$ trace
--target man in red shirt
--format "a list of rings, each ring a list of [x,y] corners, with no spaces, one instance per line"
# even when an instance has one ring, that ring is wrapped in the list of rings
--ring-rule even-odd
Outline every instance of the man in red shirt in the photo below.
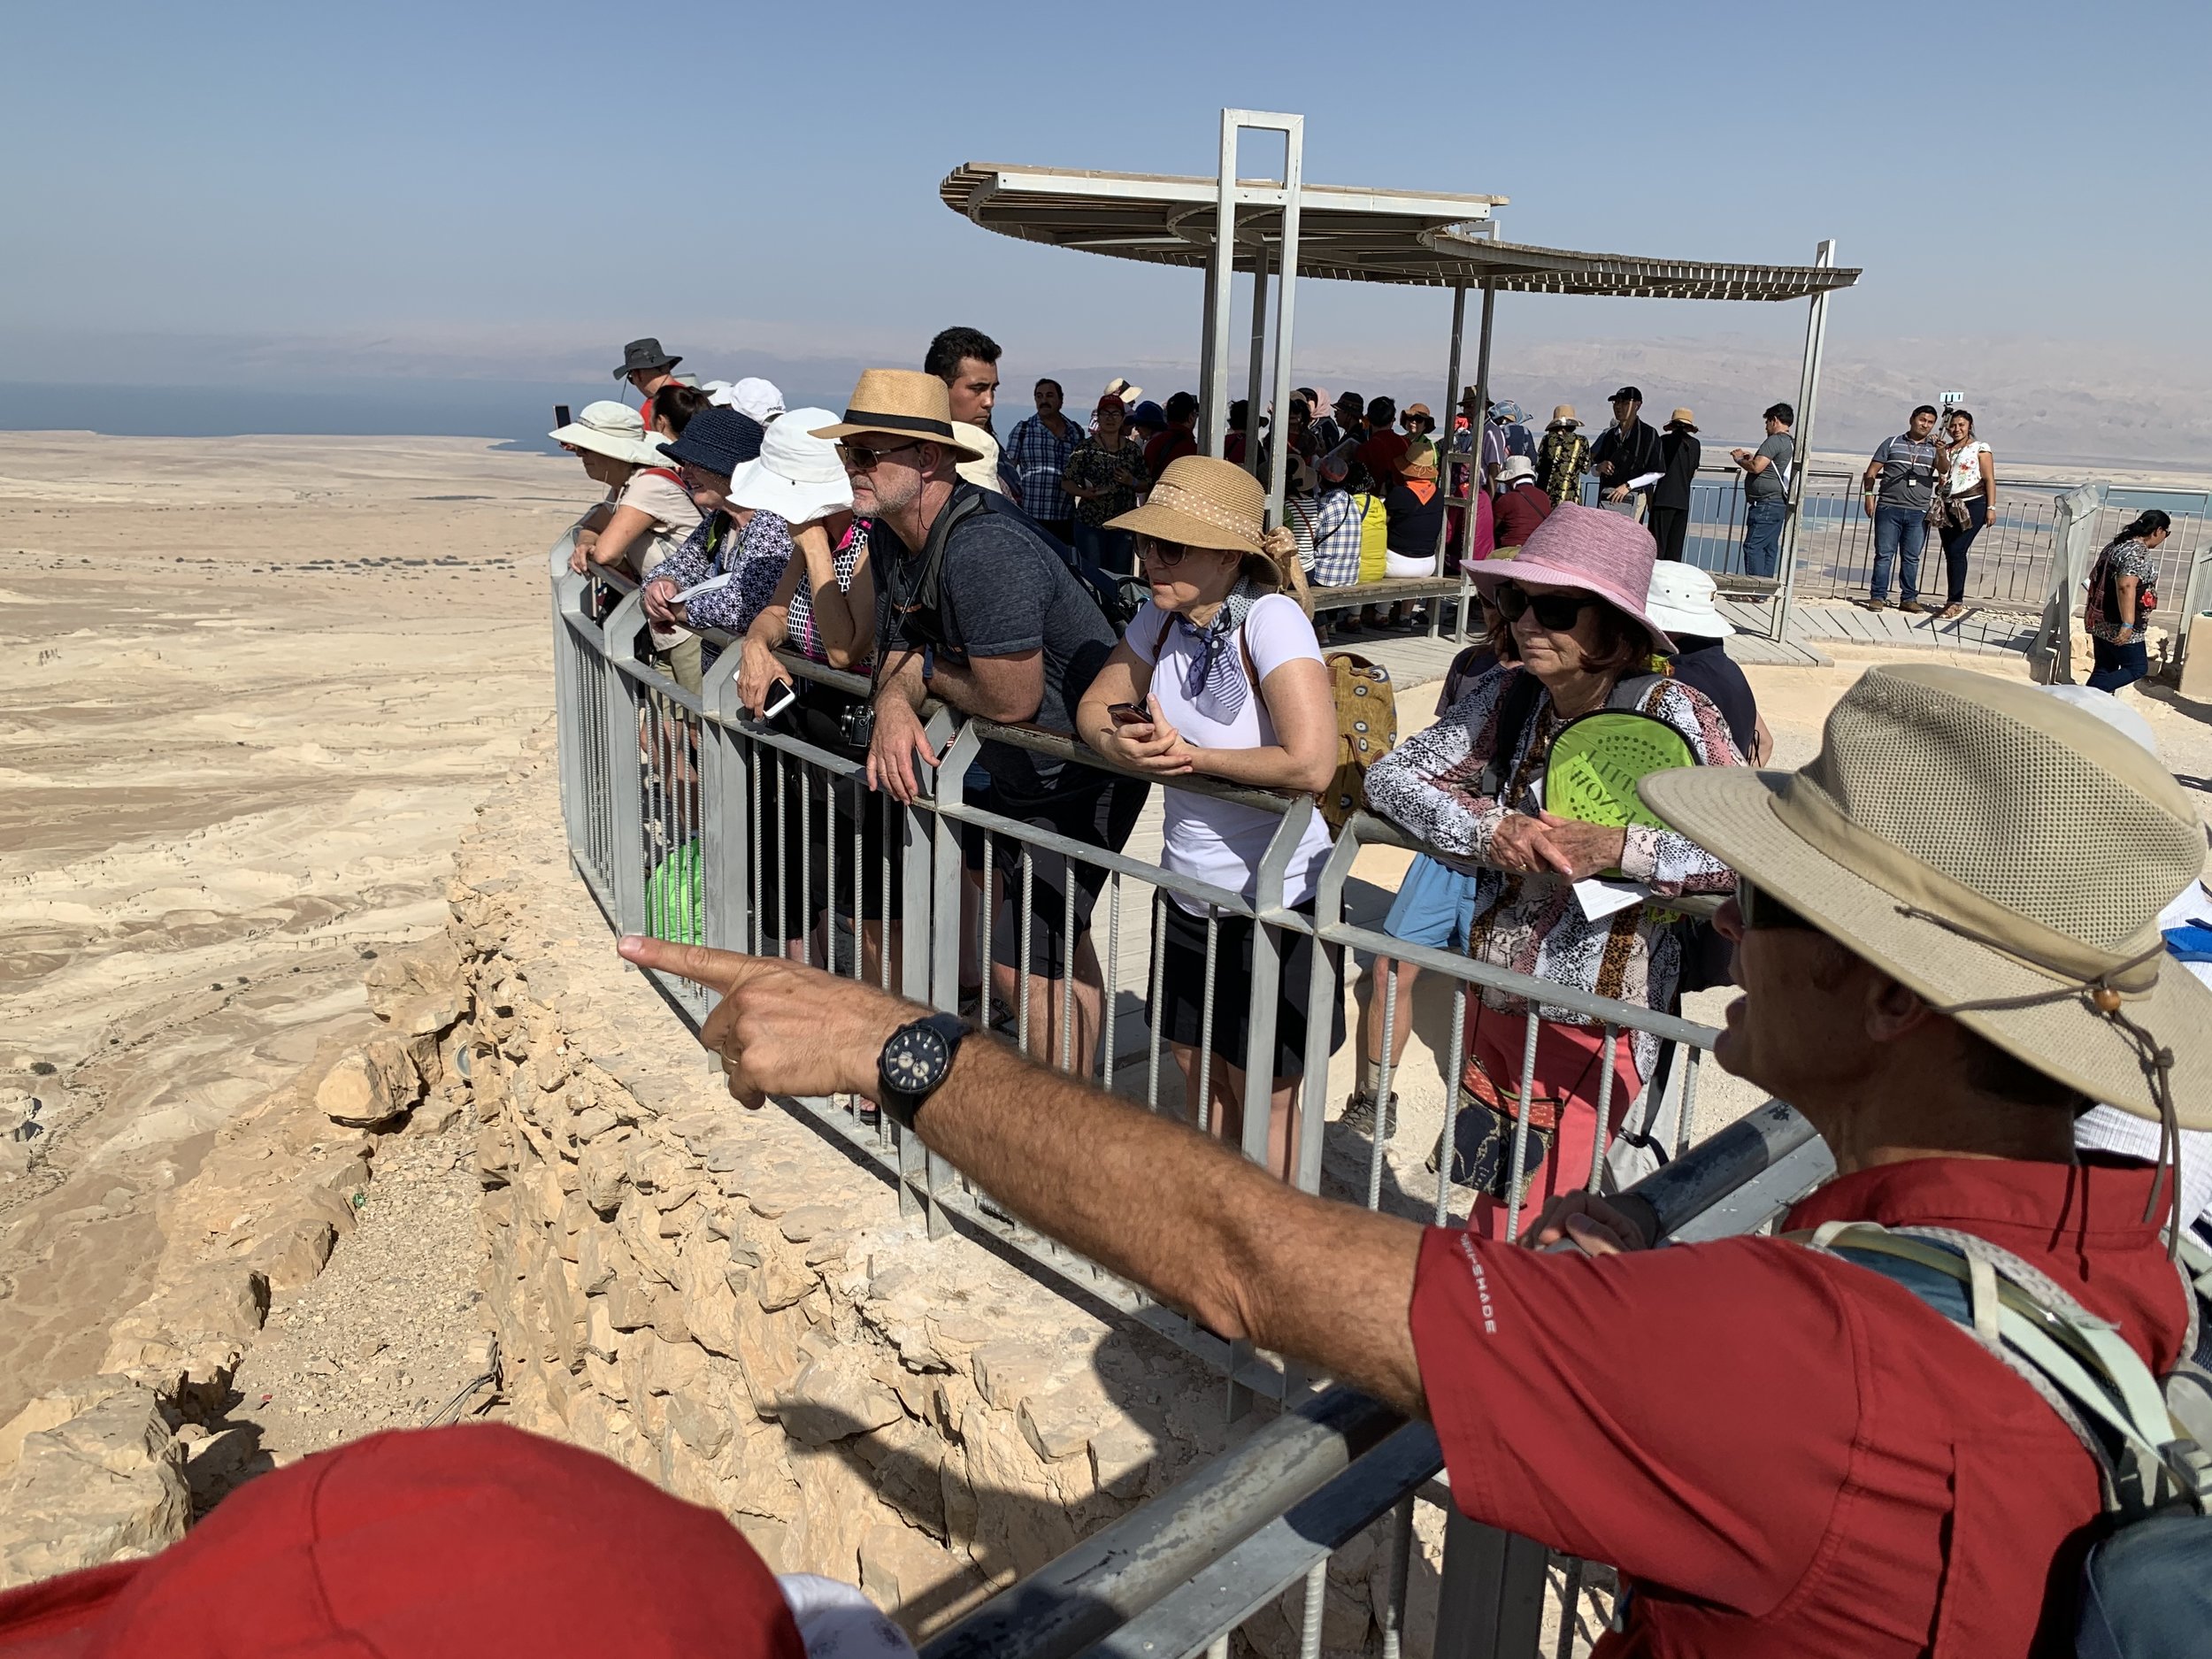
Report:
[[[1804,1242],[1758,1236],[1649,1250],[1634,1203],[1571,1194],[1549,1205],[1530,1239],[1581,1248],[1545,1254],[1299,1194],[1204,1137],[956,1031],[933,1063],[913,1005],[791,964],[629,939],[630,960],[684,972],[725,993],[701,1037],[721,1053],[733,1094],[869,1093],[1016,1214],[1226,1335],[1292,1356],[1436,1424],[1458,1506],[1472,1518],[1619,1568],[1632,1588],[1624,1631],[1601,1640],[1601,1655],[2020,1655],[2064,1642],[2074,1572],[2101,1501],[2093,1457],[2024,1379],[1896,1282]],[[2191,1319],[2185,1287],[2147,1213],[2152,1169],[2073,1149],[2072,1119],[2093,1100],[2212,1126],[2212,992],[2164,962],[2157,912],[2201,867],[2203,834],[2189,800],[2151,757],[2036,688],[1945,666],[1871,669],[1830,714],[1821,755],[1795,774],[1688,767],[1644,780],[1647,804],[1735,867],[1744,885],[1719,916],[1742,987],[1716,1053],[1728,1069],[1794,1102],[1828,1141],[1839,1172],[1786,1218],[1791,1231],[1847,1217],[1977,1235],[2023,1257],[2164,1372],[2177,1358]],[[2106,826],[2124,858],[2090,857],[2082,826]]]
[[[1144,452],[1145,465],[1151,482],[1156,485],[1168,465],[1173,460],[1199,452],[1194,428],[1199,410],[1198,398],[1186,391],[1171,395],[1164,409],[1166,427],[1148,441]]]

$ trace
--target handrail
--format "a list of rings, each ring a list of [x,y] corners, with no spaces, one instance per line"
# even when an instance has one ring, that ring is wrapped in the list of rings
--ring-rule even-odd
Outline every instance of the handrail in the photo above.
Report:
[[[1080,1652],[1173,1592],[1284,1511],[1324,1492],[1402,1427],[1406,1420],[1379,1402],[1340,1384],[1302,1402],[1236,1448],[1218,1455],[1171,1490],[1117,1520],[964,1617],[922,1647],[920,1659],[1060,1659]],[[1813,1126],[1786,1103],[1770,1101],[1748,1133],[1724,1130],[1623,1192],[1663,1216],[1668,1233],[1689,1224],[1815,1138]],[[1408,1490],[1428,1479],[1441,1465],[1440,1454],[1414,1478]]]

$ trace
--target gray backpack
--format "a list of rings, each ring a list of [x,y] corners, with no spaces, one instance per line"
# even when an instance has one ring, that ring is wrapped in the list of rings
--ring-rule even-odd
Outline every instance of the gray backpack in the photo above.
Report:
[[[2185,1358],[2162,1381],[2118,1333],[2031,1264],[1977,1236],[1941,1228],[1890,1229],[1868,1222],[1832,1222],[1800,1240],[1886,1277],[1919,1297],[2020,1375],[2070,1428],[2100,1467],[2107,1515],[2076,1586],[2075,1653],[2083,1659],[2184,1659],[2212,1649],[2212,1375]],[[2212,1296],[2212,1256],[2185,1233],[2182,1274],[2191,1295],[2190,1327],[2181,1351],[2194,1350],[2203,1300]]]

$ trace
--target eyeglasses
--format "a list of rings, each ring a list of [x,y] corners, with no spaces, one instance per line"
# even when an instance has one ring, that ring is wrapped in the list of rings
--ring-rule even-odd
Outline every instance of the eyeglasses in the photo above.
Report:
[[[1539,626],[1549,631],[1564,632],[1573,628],[1582,612],[1598,603],[1594,595],[1570,591],[1533,595],[1514,581],[1501,582],[1492,596],[1492,603],[1508,623],[1517,622],[1525,615],[1532,611]]]
[[[1136,545],[1140,557],[1164,570],[1171,570],[1182,565],[1191,550],[1183,545],[1141,537]]]
[[[1735,896],[1745,930],[1791,929],[1814,931],[1814,925],[1795,911],[1740,877]]]
[[[879,449],[848,442],[838,442],[837,449],[841,460],[849,472],[870,472],[887,457],[922,447],[922,441],[910,441],[898,445]]]

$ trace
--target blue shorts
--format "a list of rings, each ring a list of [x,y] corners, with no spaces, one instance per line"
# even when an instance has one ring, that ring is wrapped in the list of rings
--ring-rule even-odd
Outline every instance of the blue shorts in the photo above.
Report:
[[[1392,937],[1433,949],[1465,949],[1470,938],[1477,887],[1477,877],[1459,872],[1427,855],[1417,856],[1407,872],[1384,924],[1384,931]]]

